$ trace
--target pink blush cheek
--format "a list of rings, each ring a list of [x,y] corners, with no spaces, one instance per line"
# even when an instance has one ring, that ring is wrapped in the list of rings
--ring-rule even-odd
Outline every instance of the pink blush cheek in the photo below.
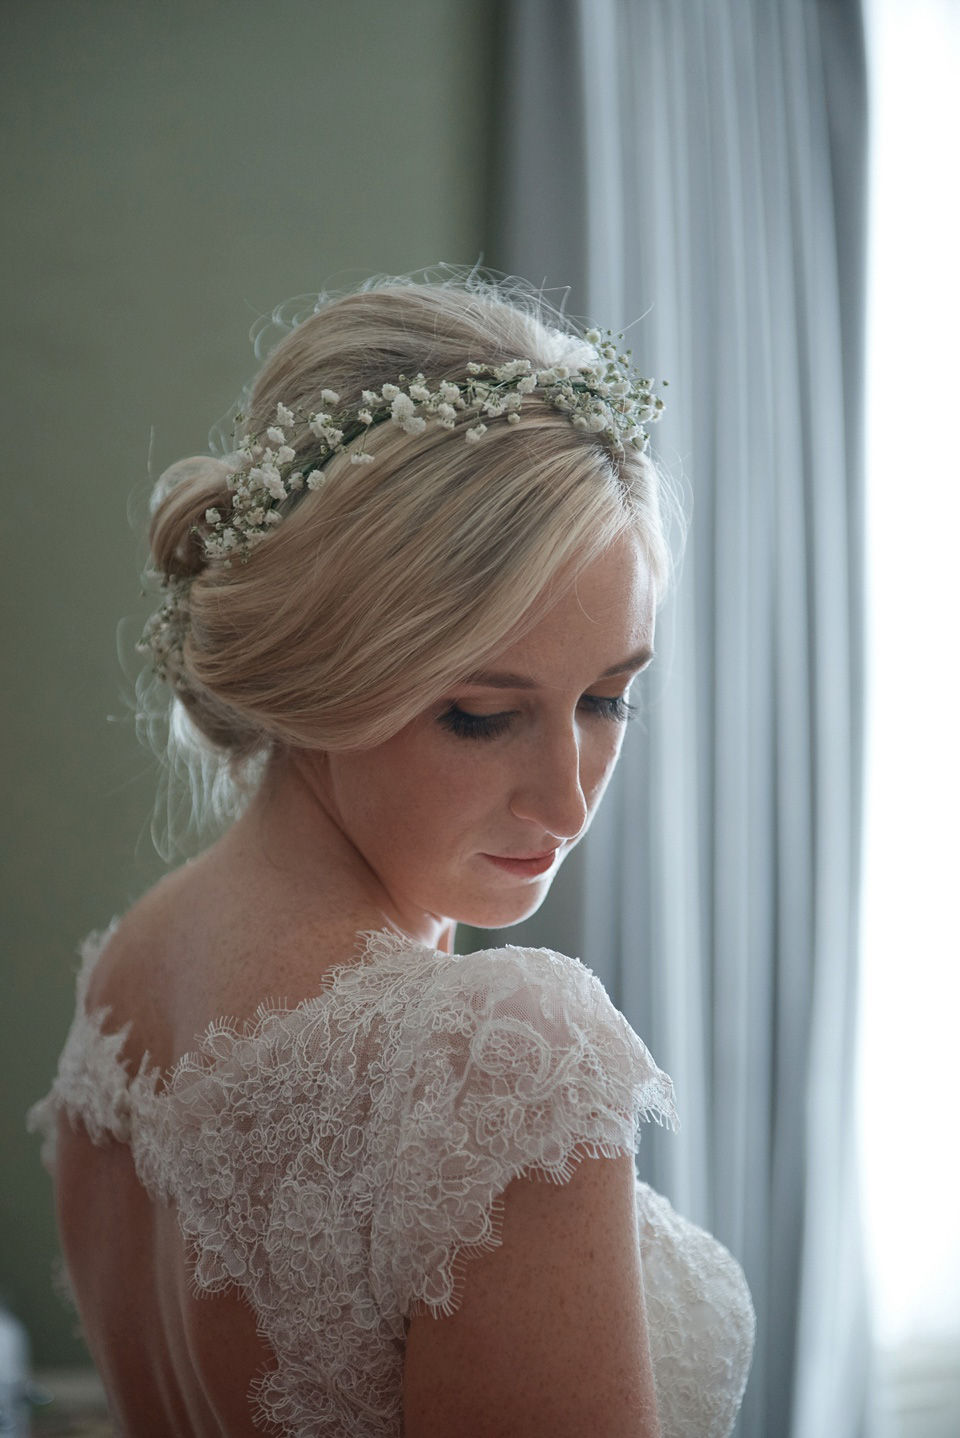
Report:
[[[363,783],[349,793],[343,792],[343,815],[347,827],[373,867],[385,876],[387,871],[419,886],[434,876],[439,879],[471,849],[473,808],[482,800],[483,790],[463,781],[463,771],[457,766],[419,765],[401,760],[399,756],[363,776]],[[474,847],[481,847],[479,831],[475,838]],[[489,830],[489,824],[479,824],[480,831]]]
[[[500,755],[480,741],[457,739],[442,729],[433,716],[423,716],[375,749],[333,757],[336,798],[345,828],[375,869],[420,888],[434,878],[437,883],[463,876],[464,866],[509,830],[509,778]]]

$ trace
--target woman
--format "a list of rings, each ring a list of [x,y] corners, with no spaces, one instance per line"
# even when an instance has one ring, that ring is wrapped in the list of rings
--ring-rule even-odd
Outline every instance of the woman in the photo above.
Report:
[[[563,857],[585,833],[620,752],[630,680],[649,662],[668,560],[645,427],[663,404],[608,341],[544,323],[529,296],[509,300],[483,284],[385,282],[319,305],[266,359],[228,458],[185,461],[160,480],[150,535],[165,598],[144,639],[193,730],[248,787],[246,808],[216,844],[165,879],[84,950],[76,1016],[53,1089],[31,1118],[56,1136],[54,1170],[64,1255],[86,1334],[121,1433],[158,1434],[400,1435],[421,1438],[604,1434],[609,1438],[727,1434],[739,1405],[752,1345],[753,1312],[739,1268],[723,1249],[636,1180],[633,1159],[641,1119],[673,1120],[672,1088],[588,968],[550,951],[511,948],[454,956],[454,925],[511,926],[538,908]]]

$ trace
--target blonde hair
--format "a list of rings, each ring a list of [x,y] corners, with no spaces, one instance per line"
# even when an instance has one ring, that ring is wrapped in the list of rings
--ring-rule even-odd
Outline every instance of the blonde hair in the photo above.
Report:
[[[477,445],[436,426],[414,437],[389,424],[370,430],[365,446],[376,462],[357,467],[344,454],[328,460],[321,488],[305,494],[247,563],[208,562],[198,532],[208,508],[230,509],[226,465],[212,456],[182,461],[162,475],[155,489],[150,536],[155,569],[165,578],[191,578],[186,640],[169,676],[175,690],[174,741],[180,748],[200,737],[236,787],[245,769],[280,748],[351,749],[381,743],[535,622],[549,601],[620,534],[632,529],[643,545],[659,596],[671,571],[656,466],[639,450],[620,458],[534,394],[529,396],[519,425],[493,422]],[[537,368],[581,362],[585,342],[532,291],[514,282],[508,290],[470,275],[433,283],[391,278],[331,299],[323,297],[269,355],[252,386],[245,429],[262,434],[280,402],[302,414],[321,408],[320,390],[335,389],[345,407],[360,405],[361,392],[422,372],[430,381],[467,379],[467,365],[526,358]],[[307,459],[311,436],[305,428],[291,442]]]

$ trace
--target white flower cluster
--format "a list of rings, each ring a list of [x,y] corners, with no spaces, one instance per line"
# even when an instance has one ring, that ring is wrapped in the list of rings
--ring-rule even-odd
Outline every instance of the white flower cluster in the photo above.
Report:
[[[465,430],[466,442],[475,443],[487,432],[487,420],[504,417],[508,423],[518,424],[524,399],[534,391],[554,407],[568,414],[574,427],[595,435],[620,455],[628,445],[642,449],[648,441],[644,426],[659,419],[665,403],[653,393],[653,381],[633,375],[628,355],[619,353],[611,337],[592,329],[585,337],[597,357],[574,368],[559,366],[537,371],[528,360],[512,360],[499,365],[469,364],[467,382],[441,381],[432,389],[422,374],[383,385],[379,391],[362,390],[362,407],[354,411],[338,410],[339,395],[330,389],[320,392],[324,410],[299,417],[285,405],[278,404],[274,423],[261,435],[246,437],[237,451],[227,459],[232,502],[229,513],[208,509],[203,542],[208,559],[246,559],[282,520],[282,505],[294,495],[323,484],[323,467],[334,454],[348,454],[352,464],[366,464],[374,459],[363,447],[366,430],[385,422],[397,424],[405,433],[416,436],[432,424],[452,431],[461,415],[475,418]],[[298,465],[293,431],[305,428],[317,443],[300,444],[309,451],[311,463]]]
[[[138,652],[151,654],[154,673],[162,679],[168,678],[171,670],[171,660],[182,652],[183,640],[189,620],[189,598],[192,579],[160,580],[164,590],[164,597],[160,605],[147,622],[142,635],[136,646]]]
[[[226,458],[231,504],[227,513],[212,507],[205,513],[205,526],[197,529],[208,558],[229,565],[235,558],[244,562],[282,520],[286,503],[305,490],[316,490],[324,481],[323,467],[333,455],[346,454],[354,465],[370,463],[375,458],[364,449],[365,433],[376,424],[393,423],[409,435],[421,434],[431,424],[451,431],[469,416],[463,437],[474,444],[487,433],[487,421],[500,418],[517,425],[525,398],[533,393],[569,416],[574,427],[596,436],[618,455],[629,447],[643,450],[648,440],[645,426],[660,419],[665,402],[653,393],[654,381],[635,375],[628,352],[618,351],[612,334],[590,329],[584,338],[593,351],[593,358],[575,367],[559,365],[537,371],[529,360],[516,359],[497,365],[467,364],[467,381],[440,380],[433,388],[422,374],[361,393],[362,406],[354,410],[339,409],[340,395],[326,388],[320,392],[321,410],[301,416],[280,402],[273,423],[261,434],[245,437],[237,450]],[[182,642],[189,614],[189,580],[168,583],[166,598],[147,626],[138,648],[153,654],[155,671],[163,677],[168,671],[170,655]],[[309,461],[299,460],[294,438]]]

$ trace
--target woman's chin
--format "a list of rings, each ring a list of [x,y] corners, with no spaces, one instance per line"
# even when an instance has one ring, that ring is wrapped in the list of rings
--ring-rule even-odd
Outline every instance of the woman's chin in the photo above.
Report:
[[[484,897],[459,908],[456,917],[456,922],[480,929],[496,929],[514,926],[531,917],[543,903],[549,891],[553,874],[537,882],[525,884],[510,893]]]

